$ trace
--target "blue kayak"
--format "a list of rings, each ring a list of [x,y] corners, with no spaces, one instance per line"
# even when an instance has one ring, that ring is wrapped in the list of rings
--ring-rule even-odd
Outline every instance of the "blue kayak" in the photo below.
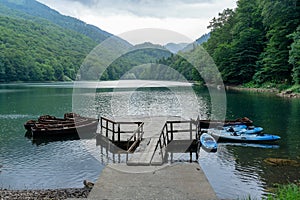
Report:
[[[210,134],[216,139],[219,141],[225,141],[244,142],[255,142],[253,143],[273,142],[281,139],[279,136],[275,135],[265,134],[261,133],[257,134],[246,134],[244,133],[238,134],[235,132],[231,132],[223,130],[210,130],[209,133]]]
[[[201,137],[200,135],[200,140],[201,146],[205,151],[210,152],[216,152],[217,150],[217,143],[215,139],[210,135],[206,133],[202,133]]]
[[[225,126],[224,125],[223,130],[229,132],[234,132],[239,135],[240,134],[257,134],[262,132],[263,130],[263,128],[262,127],[258,127],[242,125],[235,125],[233,126]]]

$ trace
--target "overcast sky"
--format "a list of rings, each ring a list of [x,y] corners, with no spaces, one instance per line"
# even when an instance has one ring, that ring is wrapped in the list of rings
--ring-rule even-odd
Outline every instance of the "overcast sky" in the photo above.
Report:
[[[211,19],[227,8],[236,8],[236,0],[37,0],[42,3],[43,3],[65,15],[75,17],[89,24],[92,24],[104,30],[113,34],[118,35],[132,30],[148,28],[163,29],[167,29],[185,36],[193,40],[198,39],[202,34],[210,32],[207,28]],[[159,43],[174,42],[184,42],[182,38],[177,41],[164,41]],[[134,43],[138,42],[130,41]]]

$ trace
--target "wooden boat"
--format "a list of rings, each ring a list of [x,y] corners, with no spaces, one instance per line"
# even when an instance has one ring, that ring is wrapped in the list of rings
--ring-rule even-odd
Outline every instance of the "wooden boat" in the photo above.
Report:
[[[24,126],[26,130],[31,131],[31,128],[34,127],[35,124],[59,124],[57,123],[65,124],[74,123],[76,119],[76,122],[79,122],[80,120],[84,120],[88,118],[82,117],[81,116],[75,113],[65,113],[64,116],[64,118],[58,118],[54,116],[48,115],[43,115],[38,118],[38,120],[30,120],[25,123]]]
[[[46,115],[39,117],[38,121],[32,120],[30,120],[25,123],[24,126],[27,130],[30,128],[29,132],[31,137],[57,136],[64,136],[68,135],[81,136],[81,134],[90,133],[95,133],[97,128],[98,123],[98,119],[89,118],[80,116],[76,114],[72,114],[72,115],[68,113],[68,115],[65,114],[64,118],[57,118],[53,116]]]
[[[42,137],[46,135],[48,136],[67,135],[72,135],[76,134],[79,135],[86,132],[90,133],[92,132],[96,132],[98,122],[97,120],[95,121],[90,121],[85,123],[77,124],[73,124],[53,125],[49,125],[37,124],[33,127],[31,129],[32,137]]]
[[[206,133],[202,133],[200,137],[200,140],[201,146],[205,151],[210,152],[216,152],[217,150],[217,143],[215,139],[210,135]]]
[[[279,136],[275,135],[266,134],[262,133],[256,134],[243,134],[245,133],[238,134],[235,132],[231,132],[224,130],[220,130],[212,129],[207,132],[213,136],[213,137],[219,141],[230,141],[234,142],[251,143],[257,143],[274,142],[281,139]]]

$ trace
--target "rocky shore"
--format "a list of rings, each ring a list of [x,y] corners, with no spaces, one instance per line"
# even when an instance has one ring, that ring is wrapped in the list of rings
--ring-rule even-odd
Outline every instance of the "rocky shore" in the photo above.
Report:
[[[87,197],[91,190],[91,188],[87,187],[83,187],[85,188],[77,188],[57,189],[36,190],[12,190],[0,189],[0,200],[20,200],[18,199],[27,200],[60,200],[70,198],[87,198]]]
[[[286,91],[276,94],[281,97],[290,98],[300,98],[300,94],[298,93],[294,93],[291,91]]]
[[[273,88],[268,89],[266,88],[246,88],[235,86],[226,86],[226,89],[231,90],[246,91],[250,91],[262,93],[273,93],[277,95],[278,96],[286,98],[300,98],[300,94],[298,93],[293,93],[293,92],[288,90],[286,91],[281,92],[277,89]]]

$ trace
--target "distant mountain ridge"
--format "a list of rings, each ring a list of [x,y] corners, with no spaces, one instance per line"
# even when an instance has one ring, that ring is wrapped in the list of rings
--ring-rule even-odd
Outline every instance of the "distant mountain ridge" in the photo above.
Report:
[[[201,37],[196,40],[197,43],[201,45],[202,44],[205,42],[207,42],[210,37],[210,33],[206,33],[208,34],[203,34]]]
[[[56,11],[57,10],[52,9],[45,5],[34,0],[0,0],[0,3],[10,9],[1,9],[0,15],[6,15],[11,16],[11,12],[12,10],[21,12],[16,13],[14,17],[20,17],[24,19],[37,20],[32,17],[36,17],[47,20],[57,25],[67,29],[72,30],[78,33],[85,35],[93,40],[98,43],[102,42],[104,40],[113,35],[102,30],[95,26],[87,24],[86,23],[75,18],[63,15]]]
[[[177,53],[188,46],[190,44],[186,43],[169,43],[163,46],[171,52],[176,54]]]

